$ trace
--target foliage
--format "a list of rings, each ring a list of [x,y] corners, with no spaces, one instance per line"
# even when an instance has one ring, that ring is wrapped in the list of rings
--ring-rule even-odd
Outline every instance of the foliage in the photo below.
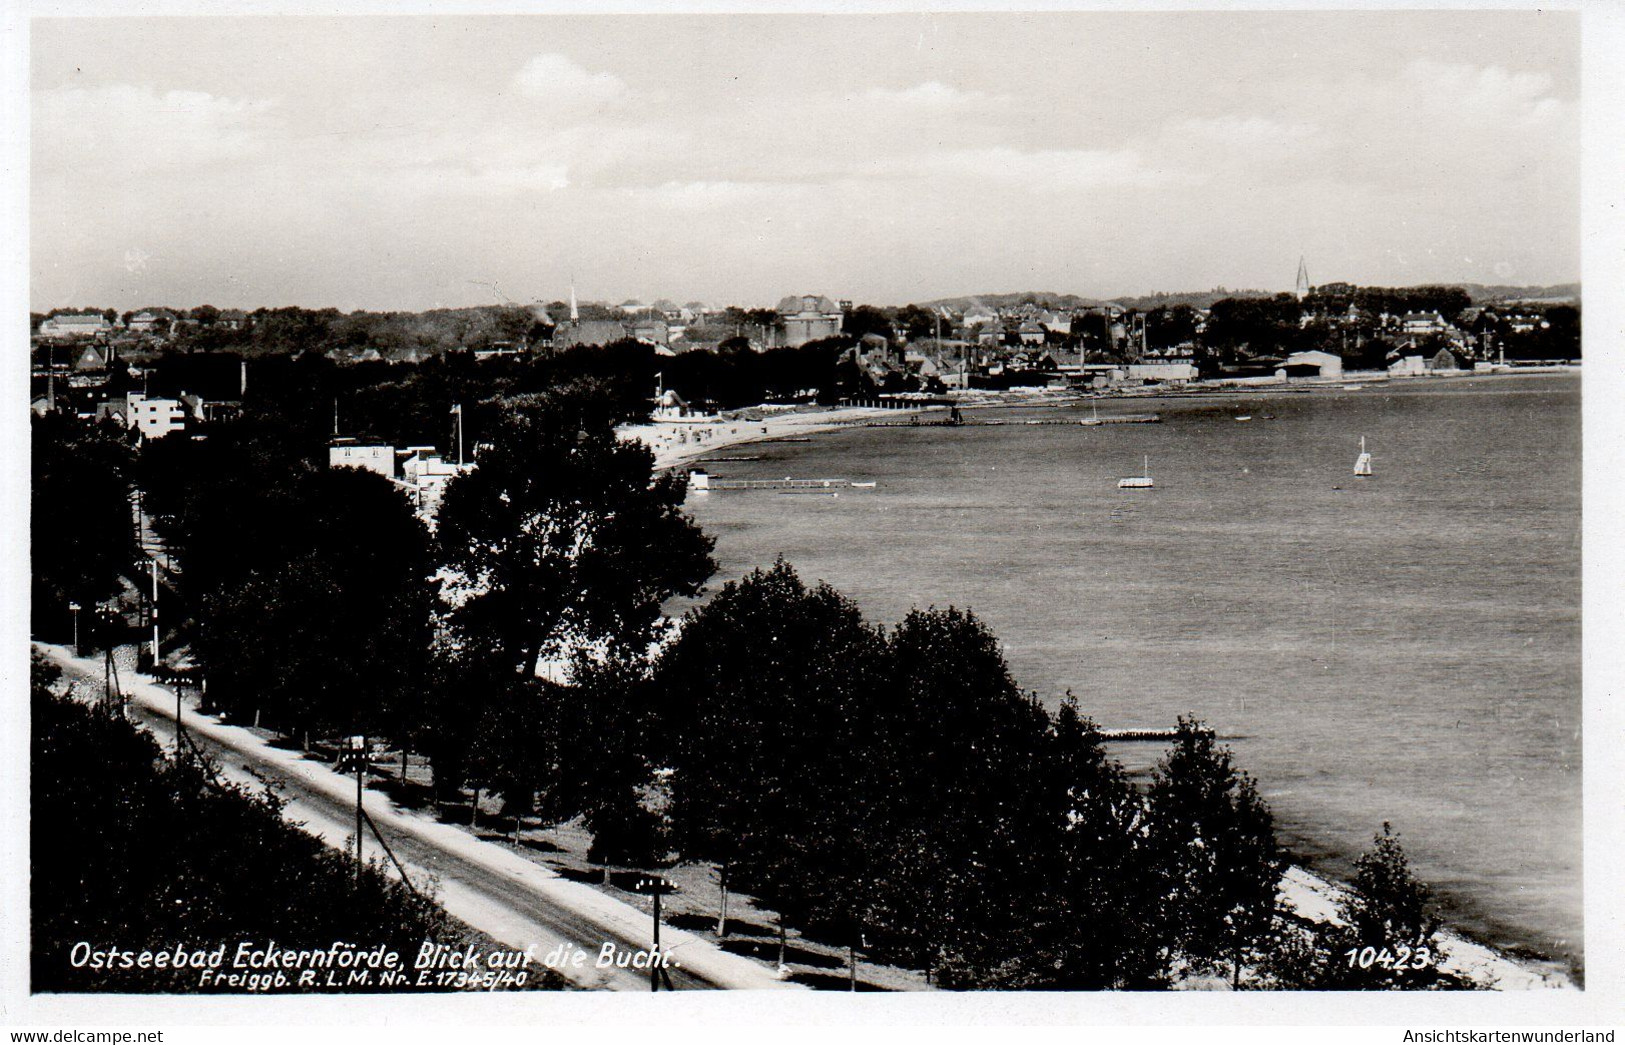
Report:
[[[1291,294],[1280,294],[1270,298],[1227,298],[1213,303],[1204,337],[1207,344],[1226,354],[1226,358],[1241,359],[1280,355],[1293,350],[1298,330],[1299,304]]]
[[[893,324],[881,309],[867,305],[859,305],[845,313],[840,332],[855,340],[869,334],[877,334],[890,340],[894,334]]]
[[[47,680],[37,675],[32,695],[33,729],[31,780],[33,991],[187,992],[200,990],[196,971],[74,969],[67,959],[71,947],[82,940],[99,949],[210,950],[245,941],[324,949],[339,939],[365,949],[381,944],[409,955],[424,941],[449,938],[452,925],[439,908],[371,867],[356,885],[350,861],[284,821],[275,795],[215,783],[197,762],[166,760],[152,738],[111,713],[51,694]]]
[[[857,608],[826,585],[808,590],[784,562],[726,586],[702,610],[691,613],[659,663],[656,680],[659,750],[674,771],[671,819],[680,852],[729,864],[735,882],[774,898],[790,916],[854,921],[866,904],[856,892],[868,848],[859,840],[866,822],[867,781],[880,764],[870,753],[883,707],[878,688],[882,638],[863,623]]]
[[[694,595],[712,571],[711,542],[681,511],[687,477],[677,473],[654,474],[652,454],[643,444],[619,440],[601,406],[579,396],[562,394],[531,404],[514,404],[501,418],[477,456],[477,467],[450,482],[439,515],[440,560],[448,572],[449,621],[460,649],[469,655],[492,660],[521,675],[533,675],[542,660],[600,646],[612,652],[642,651],[655,637],[662,602],[674,595]]]
[[[1214,734],[1192,718],[1180,717],[1173,746],[1155,770],[1147,798],[1147,845],[1166,941],[1197,962],[1237,961],[1242,953],[1267,937],[1273,918],[1283,859],[1274,837],[1272,819],[1251,778],[1234,767],[1230,750],[1216,746]]]
[[[417,717],[432,595],[427,536],[403,495],[381,476],[353,469],[328,469],[296,454],[285,431],[245,422],[204,441],[162,440],[149,445],[142,457],[144,484],[172,553],[180,563],[183,594],[196,616],[195,652],[211,683],[210,697],[227,712],[249,718],[263,712],[266,722],[295,735],[346,731],[407,738]]]
[[[954,609],[914,611],[888,636],[865,624],[855,606],[824,584],[809,589],[783,560],[727,586],[705,606],[692,612],[655,667],[651,758],[672,767],[670,820],[680,856],[724,863],[735,883],[766,898],[793,920],[841,939],[862,937],[870,954],[927,968],[944,987],[1044,989],[1141,988],[1162,986],[1188,938],[1172,935],[1187,911],[1165,914],[1166,881],[1147,838],[1148,805],[1105,751],[1099,733],[1069,701],[1052,717],[1013,684],[995,638],[974,616]],[[1240,778],[1230,785],[1224,810],[1213,810],[1215,832],[1233,840],[1217,873],[1193,879],[1179,899],[1228,909],[1243,895],[1246,871],[1265,876],[1279,864],[1243,868],[1245,855],[1276,852],[1267,814]],[[1174,756],[1180,767],[1169,775],[1183,791],[1200,758]]]
[[[130,433],[113,421],[87,422],[57,411],[31,420],[31,606],[33,634],[54,641],[68,641],[74,626],[68,603],[76,602],[87,617],[97,603],[118,593],[121,578],[137,557],[129,493],[134,454]]]
[[[1344,990],[1395,989],[1432,989],[1458,985],[1437,970],[1439,920],[1430,909],[1431,890],[1414,876],[1398,837],[1386,820],[1373,839],[1372,847],[1356,860],[1356,878],[1338,908],[1342,926],[1328,929],[1322,938],[1323,972],[1317,986]],[[1370,947],[1380,957],[1365,968],[1357,958],[1351,962],[1346,953]],[[1432,962],[1417,957],[1425,949]]]

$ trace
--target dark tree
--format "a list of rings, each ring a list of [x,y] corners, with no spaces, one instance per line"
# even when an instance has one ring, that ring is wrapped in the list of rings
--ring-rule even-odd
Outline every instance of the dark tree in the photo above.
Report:
[[[357,884],[347,857],[283,821],[279,802],[272,795],[216,783],[194,760],[178,764],[165,758],[154,740],[117,715],[51,694],[51,673],[35,674],[32,698],[31,818],[33,863],[31,988],[35,991],[198,992],[196,971],[74,969],[68,953],[79,940],[98,948],[214,950],[241,940],[272,941],[290,947],[326,947],[336,940],[353,942],[359,950],[382,944],[410,955],[426,940],[455,941],[457,929],[431,900],[419,898],[375,868],[368,868]]]
[[[52,412],[31,420],[31,606],[33,635],[53,641],[68,641],[74,625],[68,604],[76,602],[87,620],[97,602],[118,593],[121,575],[130,570],[138,557],[130,496],[130,476],[135,456],[129,431],[109,419],[92,424],[62,412]]]
[[[1413,874],[1397,834],[1388,822],[1384,822],[1370,849],[1357,860],[1353,888],[1338,905],[1342,926],[1328,929],[1321,938],[1323,978],[1313,985],[1327,989],[1363,990],[1378,989],[1433,989],[1459,985],[1439,972],[1437,933],[1441,922],[1430,909],[1431,890]]]
[[[1181,716],[1174,745],[1155,770],[1148,796],[1148,848],[1159,895],[1159,914],[1167,943],[1198,963],[1230,963],[1233,967],[1271,930],[1283,857],[1274,836],[1272,817],[1250,777],[1234,767],[1230,750],[1216,746],[1214,734],[1195,720]]]
[[[684,474],[654,472],[652,453],[641,444],[619,440],[601,410],[566,394],[530,406],[516,404],[501,417],[478,454],[476,468],[450,482],[439,517],[440,558],[451,573],[446,592],[456,641],[466,654],[491,659],[522,675],[533,675],[544,658],[567,659],[600,646],[612,651],[643,650],[654,637],[663,601],[675,595],[695,595],[713,570],[710,539],[680,510],[687,490]]]
[[[858,305],[846,313],[842,325],[842,333],[853,339],[860,339],[867,334],[877,334],[889,340],[894,336],[893,325],[882,310],[868,305]]]
[[[884,762],[874,748],[880,731],[883,640],[862,621],[858,608],[827,586],[808,589],[782,559],[771,569],[728,584],[707,605],[686,617],[681,633],[661,659],[654,682],[658,723],[656,757],[673,768],[671,819],[676,843],[683,856],[725,862],[737,884],[773,898],[790,917],[850,927],[866,913],[870,844],[872,778]]]

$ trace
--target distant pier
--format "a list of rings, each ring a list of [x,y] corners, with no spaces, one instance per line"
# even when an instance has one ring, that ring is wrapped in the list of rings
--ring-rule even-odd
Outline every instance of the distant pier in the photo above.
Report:
[[[1148,729],[1103,729],[1099,731],[1101,738],[1110,741],[1163,741],[1175,739],[1178,731],[1174,728],[1150,728]]]
[[[876,487],[874,482],[860,482],[844,479],[797,479],[788,477],[781,479],[727,479],[714,477],[701,470],[690,471],[690,488],[695,491],[744,490],[817,491],[848,489],[868,489]]]

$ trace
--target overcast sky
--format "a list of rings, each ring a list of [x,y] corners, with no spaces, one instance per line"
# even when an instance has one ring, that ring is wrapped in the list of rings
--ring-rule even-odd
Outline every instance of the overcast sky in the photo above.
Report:
[[[1322,13],[410,18],[73,19],[32,22],[32,307],[192,305],[406,309],[562,298],[573,278],[581,298],[766,304],[796,292],[891,304],[978,292],[1046,290],[1102,296],[1215,287],[1290,289],[1301,254],[1313,280],[1398,285],[1437,281],[1542,284],[1579,279],[1579,24],[1575,13]]]

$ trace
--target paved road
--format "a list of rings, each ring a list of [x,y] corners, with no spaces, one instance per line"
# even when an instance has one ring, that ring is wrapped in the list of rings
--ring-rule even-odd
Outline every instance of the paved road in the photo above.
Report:
[[[650,916],[580,883],[569,882],[501,845],[477,841],[461,830],[395,807],[388,797],[369,790],[363,804],[416,885],[435,880],[438,900],[451,914],[514,948],[533,948],[538,961],[560,944],[574,945],[589,953],[581,966],[559,970],[584,987],[649,991],[647,970],[595,967],[603,945],[611,942],[622,955],[651,949]],[[348,848],[354,832],[354,781],[292,752],[267,746],[256,734],[199,716],[189,704],[182,716],[190,738],[219,763],[225,776],[240,783],[260,778],[276,785],[287,803],[285,816],[337,848]],[[764,965],[717,949],[708,939],[663,926],[662,947],[674,965],[669,971],[674,988],[785,988]],[[125,679],[131,718],[152,731],[167,747],[174,744],[175,695],[144,678]],[[102,683],[99,660],[72,658],[64,648],[40,647],[67,671]],[[366,847],[371,856],[383,856],[369,832]]]

